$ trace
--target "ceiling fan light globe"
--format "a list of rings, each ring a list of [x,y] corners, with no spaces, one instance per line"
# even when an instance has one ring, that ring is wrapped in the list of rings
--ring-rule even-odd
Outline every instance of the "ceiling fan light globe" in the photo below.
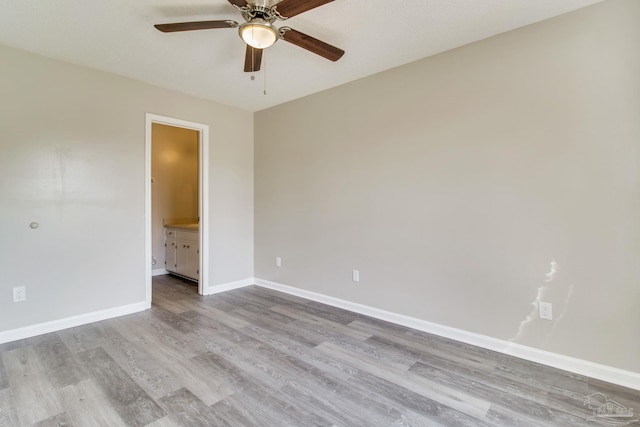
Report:
[[[244,42],[253,48],[262,49],[268,48],[276,42],[278,37],[276,29],[272,25],[265,21],[258,19],[242,24],[239,29],[239,33]]]

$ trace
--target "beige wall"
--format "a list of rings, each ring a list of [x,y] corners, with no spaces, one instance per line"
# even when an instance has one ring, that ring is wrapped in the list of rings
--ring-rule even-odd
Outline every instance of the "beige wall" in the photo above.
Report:
[[[196,223],[199,215],[198,162],[198,145],[199,131],[154,123],[152,127],[152,226],[152,256],[157,260],[154,269],[165,269],[164,224],[179,220],[193,219]]]
[[[0,46],[0,332],[97,311],[145,301],[145,113],[152,113],[209,125],[210,129],[210,248],[208,261],[210,286],[253,277],[253,123],[252,114],[130,80]],[[27,286],[27,302],[14,304],[11,300],[11,287]],[[33,221],[40,222],[40,228],[31,231],[28,224]]]
[[[612,0],[255,114],[255,276],[261,278],[469,331],[640,373],[640,174],[640,2],[636,0]],[[537,320],[532,304],[538,296],[554,305],[554,322]],[[351,282],[351,269],[360,269],[361,282]],[[282,256],[282,269],[275,268],[274,257]]]

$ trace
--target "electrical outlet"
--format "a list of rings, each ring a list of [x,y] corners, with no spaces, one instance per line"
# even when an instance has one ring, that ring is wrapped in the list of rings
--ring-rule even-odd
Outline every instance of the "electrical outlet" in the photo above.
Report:
[[[360,277],[359,270],[353,270],[352,274],[352,278],[353,282],[358,282],[360,281]]]
[[[551,320],[552,320],[552,303],[540,302],[539,305],[539,315],[540,319]]]
[[[17,287],[13,288],[13,302],[21,302],[26,300],[26,287],[24,286],[20,286],[22,287]]]
[[[281,268],[282,262],[282,261],[281,257],[277,256],[279,257],[276,257],[275,263],[277,268]]]

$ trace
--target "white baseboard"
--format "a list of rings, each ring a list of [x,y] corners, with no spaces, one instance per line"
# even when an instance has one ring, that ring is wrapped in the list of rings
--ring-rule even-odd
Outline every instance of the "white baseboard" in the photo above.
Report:
[[[267,288],[326,304],[429,333],[534,362],[593,378],[635,389],[640,391],[640,373],[628,371],[559,354],[458,329],[399,314],[310,291],[256,278],[254,284]]]
[[[249,278],[241,280],[207,287],[204,291],[204,295],[211,295],[252,285],[256,284],[254,278]]]
[[[90,323],[143,311],[149,308],[145,301],[127,305],[80,315],[47,322],[16,329],[0,332],[0,344],[61,330]]]
[[[165,275],[170,273],[164,268],[160,268],[158,269],[153,269],[152,272],[152,276]]]

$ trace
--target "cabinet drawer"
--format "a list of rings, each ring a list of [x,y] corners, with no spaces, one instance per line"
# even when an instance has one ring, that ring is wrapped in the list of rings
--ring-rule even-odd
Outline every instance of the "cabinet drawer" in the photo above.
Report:
[[[199,241],[199,233],[198,231],[176,230],[176,237],[177,239],[190,241],[197,242]]]
[[[172,238],[176,238],[177,230],[172,228],[165,228],[165,238],[167,239]]]

